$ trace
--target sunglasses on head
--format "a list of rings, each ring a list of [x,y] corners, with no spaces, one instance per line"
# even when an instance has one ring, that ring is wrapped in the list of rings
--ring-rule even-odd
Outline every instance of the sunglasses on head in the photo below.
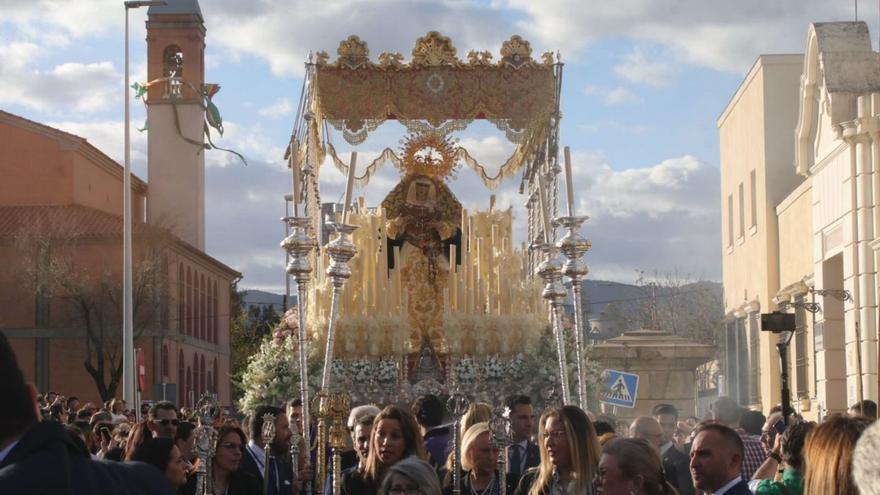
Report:
[[[163,426],[169,426],[169,424],[174,426],[178,426],[179,424],[179,420],[177,419],[162,419],[160,420],[154,420],[153,419],[154,423],[159,424]]]

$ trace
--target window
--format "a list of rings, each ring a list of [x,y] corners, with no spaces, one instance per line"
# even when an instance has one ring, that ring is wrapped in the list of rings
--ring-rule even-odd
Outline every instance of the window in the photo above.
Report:
[[[188,407],[192,407],[194,404],[192,370],[188,365],[186,372],[186,382],[185,403]]]
[[[752,170],[750,173],[750,205],[751,221],[750,225],[753,229],[757,227],[757,186],[756,171]]]
[[[760,378],[759,353],[759,313],[756,312],[749,315],[749,357],[748,390],[749,404],[756,404],[760,403],[759,383]]]
[[[728,196],[728,205],[727,209],[728,215],[728,246],[733,248],[734,232],[733,207],[733,198],[732,194]]]
[[[169,78],[166,82],[166,96],[180,96],[182,87],[181,79],[183,76],[183,69],[184,55],[182,50],[177,45],[171,45],[166,47],[163,53],[163,72],[165,77]]]
[[[164,383],[166,377],[169,375],[169,363],[168,348],[167,344],[163,344],[161,352],[161,370]]]
[[[185,381],[184,370],[184,355],[182,350],[180,350],[178,358],[178,380],[177,384],[178,394],[178,404],[181,405],[185,403],[185,398],[186,398],[184,385]]]
[[[187,266],[186,279],[186,333],[189,337],[193,335],[193,329],[192,325],[193,321],[193,301],[192,278],[191,270]]]
[[[738,187],[738,192],[739,220],[739,224],[738,237],[744,237],[745,216],[744,207],[744,186],[741,182]]]
[[[213,281],[212,298],[212,314],[211,318],[212,334],[212,342],[216,344],[218,340],[218,285],[216,280]]]
[[[178,333],[184,333],[185,315],[185,274],[183,266],[183,262],[179,265],[178,276],[178,282],[177,301],[178,305],[177,324]]]
[[[200,396],[206,392],[207,381],[206,370],[205,364],[204,355],[200,355],[200,363],[199,365],[200,371],[199,375],[200,379],[199,386],[199,392]]]
[[[204,274],[201,274],[199,286],[200,288],[199,301],[200,309],[199,330],[201,340],[208,340],[207,329],[207,295],[206,284]]]
[[[806,325],[807,317],[805,308],[803,307],[804,299],[804,295],[799,295],[794,298],[795,313],[794,358],[797,398],[804,398],[809,396],[809,388],[807,384],[807,366],[806,331]]]

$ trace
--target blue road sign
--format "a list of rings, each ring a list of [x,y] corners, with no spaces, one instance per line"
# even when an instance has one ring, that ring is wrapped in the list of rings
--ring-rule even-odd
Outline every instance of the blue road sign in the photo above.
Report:
[[[639,376],[635,374],[612,370],[606,370],[607,381],[606,382],[606,388],[601,397],[601,401],[610,405],[628,408],[634,408],[638,389]]]

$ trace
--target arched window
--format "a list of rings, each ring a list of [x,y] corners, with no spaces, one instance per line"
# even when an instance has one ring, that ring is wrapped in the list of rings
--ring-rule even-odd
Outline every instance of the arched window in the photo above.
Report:
[[[207,308],[206,313],[206,340],[213,343],[214,342],[213,335],[213,317],[214,313],[213,302],[213,292],[214,290],[213,285],[209,277],[206,282],[206,304]]]
[[[178,393],[178,404],[181,405],[185,403],[186,394],[185,393],[185,388],[184,355],[182,350],[180,350],[178,358],[178,379],[177,383]]]
[[[219,333],[218,296],[218,285],[216,279],[213,283],[213,299],[212,303],[213,310],[212,314],[213,330],[213,341],[215,344],[219,343]]]
[[[201,318],[200,291],[199,275],[197,271],[193,270],[193,283],[194,287],[193,292],[193,302],[194,306],[193,327],[194,325],[193,334],[193,338],[201,338],[200,325]]]
[[[184,334],[185,312],[185,274],[183,266],[183,263],[180,263],[178,273],[177,300],[177,323],[176,327],[179,333]]]
[[[185,326],[187,335],[192,336],[193,334],[193,302],[192,279],[191,269],[187,266],[186,277],[186,324]]]
[[[165,77],[183,77],[183,52],[178,45],[170,45],[165,48],[163,55],[163,62],[164,66],[163,73]]]
[[[187,407],[192,407],[194,399],[193,395],[193,380],[191,367],[187,366],[186,377],[186,384],[185,403]]]
[[[199,297],[200,311],[199,328],[200,338],[203,340],[208,340],[207,331],[207,306],[206,284],[204,274],[201,274],[199,286],[200,290]]]
[[[161,365],[162,381],[164,382],[169,375],[169,361],[168,348],[167,344],[163,344],[161,354]]]
[[[204,356],[203,354],[200,358],[200,385],[199,389],[201,394],[207,391],[207,381],[206,370]]]
[[[183,51],[177,45],[168,45],[163,52],[163,75],[169,78],[166,82],[165,97],[175,97],[181,95],[183,71],[184,57]]]
[[[200,386],[201,379],[200,378],[199,355],[196,353],[194,353],[193,365],[193,386],[195,401],[197,403],[199,399],[201,393]]]

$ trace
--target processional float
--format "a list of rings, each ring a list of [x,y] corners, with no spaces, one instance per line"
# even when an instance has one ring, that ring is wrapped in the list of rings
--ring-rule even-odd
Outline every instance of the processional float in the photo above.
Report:
[[[560,101],[562,62],[549,51],[534,61],[529,43],[516,35],[503,43],[498,63],[488,51],[469,51],[466,62],[459,59],[450,40],[434,31],[417,40],[408,64],[400,53],[380,53],[377,64],[370,60],[367,44],[354,35],[341,42],[334,63],[324,51],[308,57],[301,97],[286,156],[292,176],[293,216],[284,218],[292,232],[281,244],[291,257],[286,271],[297,283],[298,328],[296,354],[303,408],[302,448],[292,449],[294,471],[299,455],[307,466],[311,450],[317,449],[315,483],[305,490],[321,492],[329,468],[333,494],[339,494],[339,453],[344,446],[350,398],[333,379],[333,365],[339,336],[341,307],[393,318],[403,312],[411,341],[393,343],[396,352],[405,347],[418,362],[433,363],[441,349],[448,354],[449,407],[457,421],[469,402],[451,370],[454,357],[468,351],[442,334],[444,320],[451,320],[450,313],[463,312],[490,318],[537,304],[502,284],[500,275],[486,284],[486,268],[479,265],[494,255],[474,233],[473,220],[444,183],[463,164],[471,168],[486,187],[495,188],[504,179],[521,173],[520,194],[527,185],[528,237],[531,244],[526,269],[543,280],[546,309],[556,346],[562,401],[571,404],[562,313],[567,292],[561,281],[569,276],[574,294],[578,405],[587,409],[584,341],[580,299],[581,281],[588,271],[581,258],[591,245],[577,231],[587,218],[575,216],[570,161],[566,148],[567,216],[557,216]],[[513,153],[493,174],[448,135],[482,119],[492,122],[516,146]],[[331,126],[352,146],[362,144],[370,133],[387,120],[396,120],[410,132],[400,153],[387,148],[358,174],[356,152],[346,165],[331,142]],[[341,221],[329,223],[334,237],[325,247],[318,244],[322,234],[320,170],[326,159],[347,176]],[[353,186],[365,187],[377,170],[389,162],[401,170],[402,180],[388,195],[376,214],[365,216],[362,203],[353,222]],[[314,395],[309,391],[309,336],[323,336],[324,347],[320,389]],[[351,260],[380,274],[372,285],[358,281],[354,296],[343,291],[352,275]],[[491,426],[493,442],[501,448],[509,443],[506,420],[500,412]],[[358,225],[373,228],[361,239],[374,244],[378,232],[380,254],[358,251]],[[493,225],[491,246],[512,245],[512,238],[498,239]],[[323,283],[331,287],[329,313],[320,291]],[[310,438],[310,414],[317,414],[317,439]],[[567,228],[566,236],[556,239],[557,224]],[[400,363],[400,375],[415,361],[405,360]],[[330,467],[325,462],[328,442],[332,450]],[[459,490],[458,469],[454,470],[456,494]],[[506,470],[506,460],[499,456],[499,467]],[[373,227],[377,217],[382,227]]]

